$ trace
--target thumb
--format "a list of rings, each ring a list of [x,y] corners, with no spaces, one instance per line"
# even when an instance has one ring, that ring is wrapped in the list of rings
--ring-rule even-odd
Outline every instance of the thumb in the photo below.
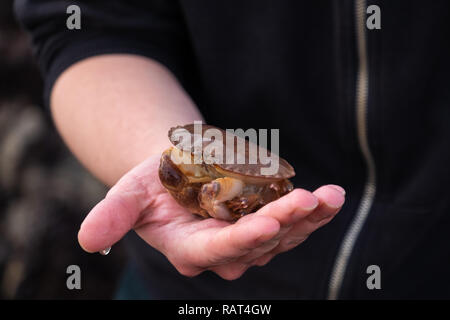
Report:
[[[129,231],[134,228],[141,215],[147,208],[151,207],[154,197],[161,188],[157,182],[157,167],[158,161],[153,157],[145,161],[141,164],[122,177],[113,188],[111,188],[105,198],[95,206],[87,216],[81,225],[78,235],[78,239],[79,243],[84,250],[88,252],[97,252],[110,247],[117,242]]]
[[[155,182],[157,178],[157,169],[159,161],[159,157],[151,157],[123,176],[117,183],[108,193],[105,198],[95,206],[87,216],[81,225],[78,235],[78,240],[81,247],[88,252],[97,252],[110,247],[117,242],[129,231],[135,226],[140,217],[142,212],[151,205],[153,197],[149,196],[157,193],[159,184]]]
[[[117,242],[129,231],[134,227],[139,217],[141,211],[135,200],[129,194],[123,195],[116,193],[108,196],[94,207],[82,223],[78,235],[78,240],[81,247],[88,252],[97,252],[110,247]]]

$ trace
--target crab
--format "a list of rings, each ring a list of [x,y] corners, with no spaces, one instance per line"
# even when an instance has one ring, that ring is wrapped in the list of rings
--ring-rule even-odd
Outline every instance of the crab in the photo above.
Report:
[[[200,159],[198,149],[192,146],[191,141],[176,144],[178,137],[175,133],[180,131],[190,134],[194,141],[194,146],[199,144],[204,150],[210,143],[214,141],[205,137],[205,131],[213,129],[225,136],[227,132],[210,125],[202,125],[201,134],[195,133],[194,124],[171,128],[168,135],[173,146],[163,152],[160,160],[159,173],[160,181],[177,203],[192,213],[205,218],[215,218],[234,222],[243,216],[254,212],[269,203],[279,198],[293,190],[293,186],[289,179],[295,175],[295,171],[287,161],[263,149],[269,156],[275,156],[278,162],[277,172],[270,174],[262,174],[264,166],[259,156],[252,164],[249,160],[244,163],[225,163],[217,161],[212,161],[206,157]],[[252,147],[252,143],[233,134],[233,141],[237,142],[239,140],[244,143],[245,147],[240,149],[234,145],[230,147],[218,141],[220,148],[215,151],[231,152],[235,159],[249,159],[249,151]]]

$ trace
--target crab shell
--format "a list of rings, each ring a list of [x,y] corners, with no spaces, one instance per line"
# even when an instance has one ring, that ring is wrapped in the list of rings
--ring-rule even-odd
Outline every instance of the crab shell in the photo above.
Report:
[[[295,171],[287,161],[271,153],[267,150],[235,135],[228,133],[223,130],[210,125],[201,125],[201,132],[195,132],[194,123],[169,129],[169,138],[174,146],[166,150],[162,155],[159,170],[159,176],[163,185],[178,203],[193,213],[205,217],[213,217],[226,220],[235,220],[244,215],[254,212],[266,204],[277,199],[291,191],[293,187],[288,178],[295,176]],[[262,174],[269,166],[267,162],[260,159],[261,154],[278,162],[278,171]],[[220,155],[224,158],[207,157],[202,152],[215,141],[216,150],[212,155]],[[206,131],[218,130],[214,132],[222,135],[224,141],[207,138]],[[256,147],[258,151],[256,159],[250,160],[250,154]],[[233,155],[234,163],[225,163],[226,155]],[[242,163],[235,163],[237,159]]]

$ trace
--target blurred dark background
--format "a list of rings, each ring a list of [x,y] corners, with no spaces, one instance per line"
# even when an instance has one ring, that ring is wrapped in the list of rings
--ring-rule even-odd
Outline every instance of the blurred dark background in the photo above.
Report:
[[[115,246],[108,256],[83,253],[77,242],[77,233],[83,218],[89,211],[106,193],[106,189],[87,172],[80,165],[63,144],[53,126],[50,116],[42,105],[42,85],[40,76],[31,54],[30,41],[15,20],[12,8],[13,0],[0,0],[0,299],[106,299],[113,298],[116,285],[126,257],[120,245]],[[73,263],[81,268],[81,290],[68,290],[66,286],[66,268]]]

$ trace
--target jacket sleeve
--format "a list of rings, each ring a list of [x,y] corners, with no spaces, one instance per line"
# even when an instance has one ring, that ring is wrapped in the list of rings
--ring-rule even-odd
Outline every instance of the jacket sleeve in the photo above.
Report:
[[[44,78],[44,103],[49,106],[49,98],[52,87],[59,75],[72,64],[85,58],[96,55],[112,53],[125,53],[143,55],[156,60],[168,67],[176,76],[182,77],[183,70],[187,63],[189,48],[187,34],[177,0],[91,0],[75,1],[57,0],[15,0],[15,12],[19,21],[31,36],[33,51]],[[81,18],[81,29],[70,30],[66,25],[66,20],[72,15],[66,11],[69,6],[75,4],[80,8]]]

